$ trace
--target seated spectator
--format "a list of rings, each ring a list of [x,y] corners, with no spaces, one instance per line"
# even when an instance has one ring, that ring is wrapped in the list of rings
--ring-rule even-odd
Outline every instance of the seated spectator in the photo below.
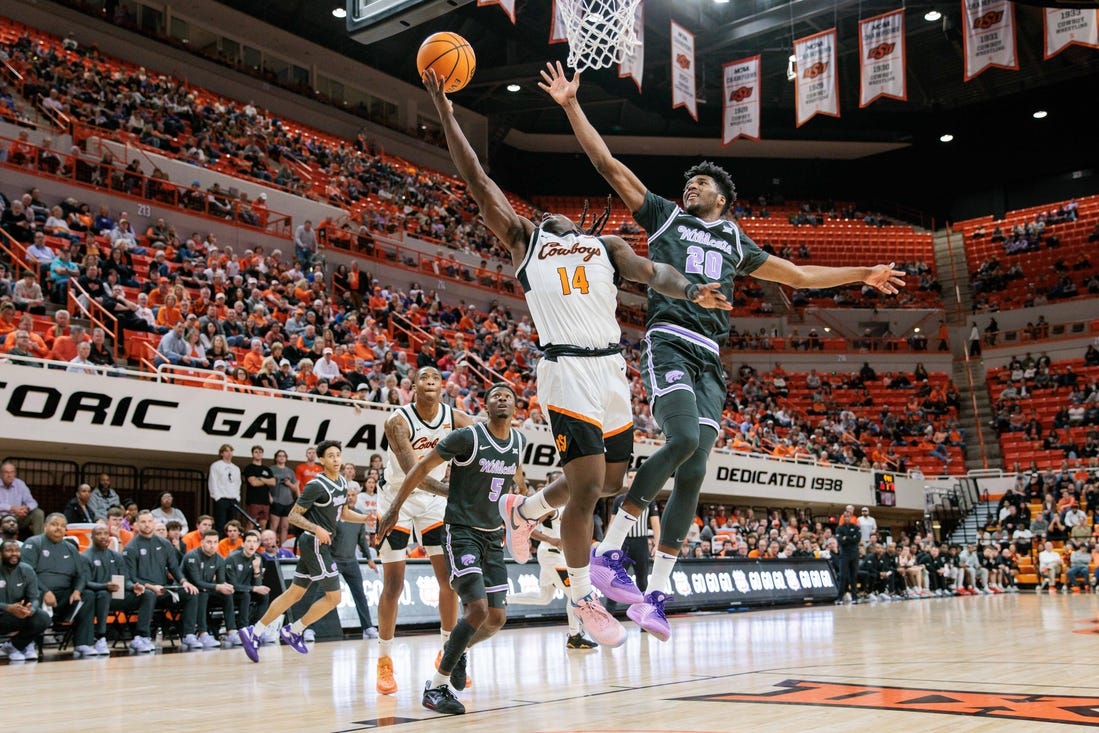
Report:
[[[35,273],[30,270],[25,270],[21,279],[13,285],[13,304],[19,310],[38,315],[45,315],[45,301],[41,287],[36,278]]]
[[[35,535],[41,535],[44,527],[44,514],[24,481],[17,477],[15,465],[10,462],[5,462],[0,467],[0,514],[10,514],[15,516],[20,530]]]
[[[1038,590],[1048,588],[1054,593],[1059,585],[1063,567],[1063,556],[1055,550],[1051,541],[1047,541],[1039,555],[1039,574],[1042,580]]]
[[[203,534],[213,528],[214,520],[212,516],[203,514],[198,516],[196,520],[196,529],[186,533],[181,537],[187,553],[196,549],[201,545]]]
[[[219,542],[217,548],[218,553],[224,558],[243,544],[243,530],[240,521],[234,519],[226,522],[225,529],[225,533],[226,537]]]
[[[167,523],[173,520],[179,522],[182,533],[186,534],[188,531],[188,522],[183,512],[179,509],[173,506],[173,494],[169,491],[162,491],[158,498],[158,506],[150,512],[155,519]]]
[[[1072,550],[1069,559],[1069,566],[1065,572],[1065,578],[1068,588],[1073,592],[1079,592],[1081,587],[1088,589],[1090,585],[1089,576],[1090,572],[1089,567],[1091,560],[1091,550],[1086,543],[1069,542],[1068,547]]]

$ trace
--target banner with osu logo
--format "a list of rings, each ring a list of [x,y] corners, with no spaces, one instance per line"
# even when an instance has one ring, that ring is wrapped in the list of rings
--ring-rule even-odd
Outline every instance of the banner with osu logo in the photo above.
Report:
[[[684,106],[694,119],[698,121],[695,70],[695,36],[674,21],[670,21],[673,110]]]
[[[796,120],[799,128],[818,113],[835,117],[840,116],[836,57],[837,32],[834,28],[814,35],[795,40],[794,45],[797,72],[796,81]]]
[[[965,62],[965,81],[969,81],[990,67],[1018,70],[1018,62],[1014,23],[1014,4],[1005,0],[962,0],[964,27],[963,39]]]
[[[1044,58],[1048,59],[1064,50],[1068,46],[1074,44],[1099,49],[1099,10],[1078,8],[1068,9],[1046,8],[1044,16],[1045,31],[1044,36]]]
[[[723,145],[727,145],[741,136],[751,140],[760,140],[760,87],[761,83],[760,62],[760,54],[723,65]]]
[[[860,21],[859,26],[859,52],[861,72],[860,97],[860,108],[868,106],[879,98],[884,97],[907,101],[906,78],[906,62],[904,8]]]
[[[634,31],[639,42],[633,49],[632,54],[625,55],[619,66],[619,78],[632,78],[640,94],[642,87],[642,81],[644,62],[644,3],[639,3],[635,9],[634,22]]]

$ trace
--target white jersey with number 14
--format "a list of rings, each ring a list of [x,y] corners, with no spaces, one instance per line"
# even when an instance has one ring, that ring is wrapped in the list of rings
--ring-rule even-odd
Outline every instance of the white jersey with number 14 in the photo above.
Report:
[[[571,233],[559,236],[539,227],[532,235],[525,258],[515,273],[523,288],[540,341],[544,345],[568,345],[600,349],[619,342],[621,330],[616,318],[617,292],[615,268],[605,244],[600,237]]]

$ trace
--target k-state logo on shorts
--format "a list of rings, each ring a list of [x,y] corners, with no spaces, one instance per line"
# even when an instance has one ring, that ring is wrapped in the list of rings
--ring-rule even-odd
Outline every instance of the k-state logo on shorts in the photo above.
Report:
[[[465,554],[460,557],[460,561],[463,566],[469,566],[473,564],[475,560],[475,556],[471,554]]]
[[[665,374],[665,379],[669,384],[674,383],[680,381],[684,376],[684,372],[680,370],[673,370]]]

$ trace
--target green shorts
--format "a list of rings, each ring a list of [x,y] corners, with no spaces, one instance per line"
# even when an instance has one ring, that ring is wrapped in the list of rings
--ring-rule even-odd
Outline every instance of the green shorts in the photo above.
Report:
[[[444,542],[444,550],[451,587],[456,591],[464,604],[487,597],[490,607],[504,608],[506,592],[509,588],[504,556],[504,529],[486,531],[462,525],[447,524]]]
[[[718,430],[726,399],[727,385],[724,368],[715,344],[708,339],[678,327],[656,324],[647,332],[642,342],[641,371],[643,382],[651,403],[653,415],[658,421],[669,416],[661,414],[661,398],[677,392],[688,392],[694,396],[699,422]]]
[[[294,572],[293,584],[304,587],[308,587],[315,582],[326,593],[340,590],[340,577],[335,559],[331,554],[331,544],[323,544],[311,533],[307,532],[302,534],[298,541],[299,559]]]

